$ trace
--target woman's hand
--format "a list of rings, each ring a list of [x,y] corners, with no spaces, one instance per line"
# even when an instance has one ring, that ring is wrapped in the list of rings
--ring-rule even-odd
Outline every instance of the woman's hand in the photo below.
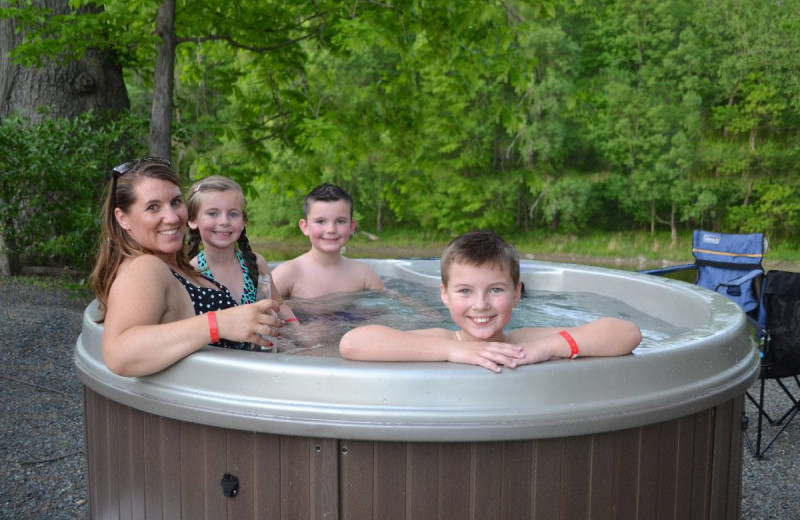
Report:
[[[280,335],[280,329],[283,324],[276,314],[280,303],[270,299],[264,299],[251,304],[233,307],[216,312],[220,337],[233,341],[254,343],[266,347],[270,347],[270,341],[265,337],[276,337]]]

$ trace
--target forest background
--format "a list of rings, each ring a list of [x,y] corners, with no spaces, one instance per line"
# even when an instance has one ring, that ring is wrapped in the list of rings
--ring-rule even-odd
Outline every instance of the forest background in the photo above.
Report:
[[[0,0],[0,250],[7,254],[10,273],[24,264],[66,266],[87,273],[94,260],[100,205],[113,165],[144,155],[167,156],[186,183],[215,173],[230,176],[245,186],[248,199],[248,234],[270,260],[294,256],[309,246],[297,228],[303,196],[321,181],[340,184],[354,196],[361,234],[351,241],[357,256],[391,256],[410,251],[437,251],[454,233],[489,227],[509,237],[522,251],[690,261],[690,231],[697,228],[733,233],[764,232],[770,242],[770,260],[800,259],[800,0],[533,0],[371,0],[287,2],[256,0]]]

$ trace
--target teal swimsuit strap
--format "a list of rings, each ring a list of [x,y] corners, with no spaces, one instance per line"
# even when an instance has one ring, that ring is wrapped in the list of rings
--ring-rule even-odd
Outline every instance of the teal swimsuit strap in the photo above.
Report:
[[[237,248],[235,252],[243,274],[243,291],[239,304],[243,304],[252,303],[256,301],[257,288],[249,276],[249,268],[243,256]],[[198,270],[201,274],[213,280],[215,280],[209,267],[203,251],[201,250],[197,256]]]
[[[213,280],[214,278],[209,267],[208,267],[204,252],[202,249],[197,256],[198,270],[201,274]]]

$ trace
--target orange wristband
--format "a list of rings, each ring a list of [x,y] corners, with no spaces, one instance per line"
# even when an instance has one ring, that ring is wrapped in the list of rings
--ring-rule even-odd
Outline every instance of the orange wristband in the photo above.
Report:
[[[566,340],[569,345],[571,350],[571,355],[570,353],[569,359],[573,359],[579,356],[579,352],[578,345],[572,336],[566,331],[560,331],[558,334],[562,336]]]
[[[282,321],[285,323],[296,322],[298,322],[298,319],[296,318],[289,318]]]
[[[207,313],[209,328],[210,337],[211,343],[216,343],[220,340],[218,328],[215,311],[211,311]]]

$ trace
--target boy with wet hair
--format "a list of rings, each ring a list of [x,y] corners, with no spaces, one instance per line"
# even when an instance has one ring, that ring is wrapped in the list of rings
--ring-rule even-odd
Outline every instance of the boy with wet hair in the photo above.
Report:
[[[304,235],[310,238],[311,249],[299,257],[278,265],[273,272],[273,280],[282,298],[316,298],[335,293],[344,293],[365,290],[381,290],[384,286],[377,274],[365,263],[343,257],[341,252],[356,229],[357,223],[353,218],[353,199],[347,192],[338,186],[326,183],[315,187],[305,198],[303,204],[304,218],[299,220],[299,226]]]
[[[449,243],[441,257],[441,298],[459,330],[438,328],[403,331],[380,325],[368,325],[351,329],[340,340],[340,355],[346,359],[381,361],[447,361],[478,365],[498,373],[504,365],[509,368],[561,358],[574,358],[580,356],[616,356],[630,353],[641,341],[641,332],[634,323],[616,318],[604,317],[577,327],[524,327],[505,333],[504,328],[521,296],[519,258],[513,246],[492,231],[475,231],[458,236]]]

